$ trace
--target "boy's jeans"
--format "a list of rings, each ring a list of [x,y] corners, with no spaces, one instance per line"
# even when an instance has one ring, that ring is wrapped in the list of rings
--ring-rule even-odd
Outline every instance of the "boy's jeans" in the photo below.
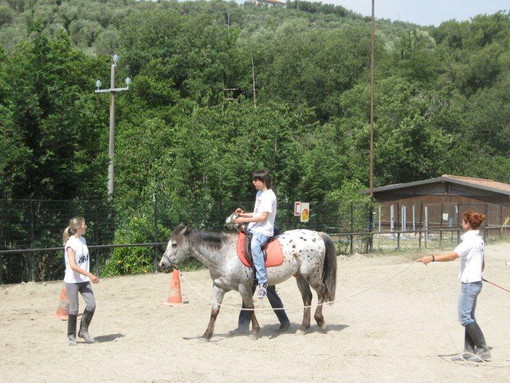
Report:
[[[252,232],[251,251],[253,259],[253,263],[255,267],[257,280],[259,285],[267,285],[267,275],[262,248],[269,238],[270,237],[260,233]]]

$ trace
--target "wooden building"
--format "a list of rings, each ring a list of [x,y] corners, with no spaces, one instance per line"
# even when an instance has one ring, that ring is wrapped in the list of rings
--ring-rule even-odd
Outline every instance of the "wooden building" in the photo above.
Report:
[[[379,212],[379,226],[389,226],[393,229],[408,230],[411,222],[414,227],[421,226],[459,227],[462,215],[466,211],[473,210],[478,211],[486,215],[486,226],[499,227],[507,226],[510,220],[510,184],[498,182],[487,179],[464,177],[445,174],[439,177],[418,181],[384,186],[372,189],[374,198],[380,205]],[[370,190],[364,190],[363,194],[368,194]]]
[[[498,182],[486,179],[455,176],[445,174],[440,177],[407,183],[397,184],[374,188],[373,193],[376,200],[381,203],[391,202],[412,203],[444,204],[473,203],[510,204],[510,184]],[[368,194],[367,189],[363,193]]]

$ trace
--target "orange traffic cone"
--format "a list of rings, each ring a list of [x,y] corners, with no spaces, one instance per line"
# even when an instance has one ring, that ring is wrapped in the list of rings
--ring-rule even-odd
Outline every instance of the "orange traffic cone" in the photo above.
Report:
[[[68,319],[69,311],[69,299],[67,295],[66,289],[67,288],[63,287],[60,292],[59,299],[59,303],[55,317],[57,319],[63,320],[67,320]]]
[[[179,273],[175,268],[172,272],[172,276],[170,284],[170,291],[169,295],[165,304],[170,305],[176,305],[184,303],[188,303],[188,301],[183,301],[181,292],[180,279]]]

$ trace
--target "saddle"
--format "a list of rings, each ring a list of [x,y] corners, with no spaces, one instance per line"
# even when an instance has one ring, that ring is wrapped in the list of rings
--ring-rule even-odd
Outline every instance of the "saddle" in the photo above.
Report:
[[[272,267],[281,265],[283,262],[283,255],[280,243],[277,239],[277,235],[269,238],[263,247],[264,258],[266,267]],[[249,267],[253,267],[252,255],[250,245],[252,236],[242,231],[238,232],[237,251],[238,256],[243,265]]]

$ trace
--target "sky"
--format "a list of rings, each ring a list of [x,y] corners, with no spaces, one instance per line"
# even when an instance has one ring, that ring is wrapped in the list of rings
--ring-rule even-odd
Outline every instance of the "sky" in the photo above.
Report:
[[[458,21],[465,21],[479,14],[492,14],[502,10],[505,11],[510,11],[510,0],[375,0],[375,17],[399,21],[411,22],[420,25],[430,25],[439,26],[442,22],[454,19]],[[340,5],[348,9],[366,16],[371,16],[372,0],[320,0],[324,4],[331,4]]]

